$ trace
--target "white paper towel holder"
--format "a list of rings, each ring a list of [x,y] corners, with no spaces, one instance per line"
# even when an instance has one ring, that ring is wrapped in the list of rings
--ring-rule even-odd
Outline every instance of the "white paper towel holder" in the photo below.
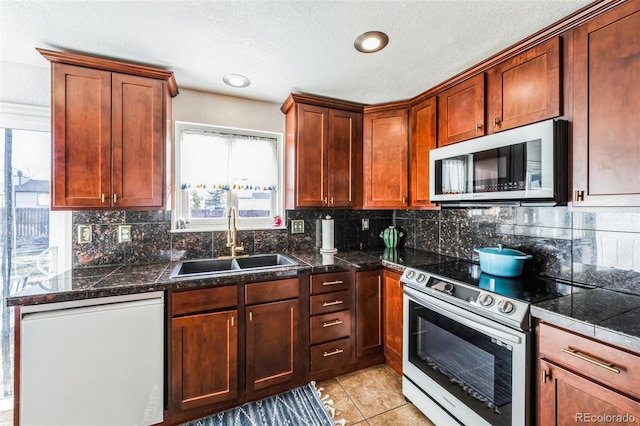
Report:
[[[333,221],[330,216],[326,216],[326,220],[322,220],[323,244],[320,250],[320,254],[336,254],[338,250],[334,247],[334,234]]]

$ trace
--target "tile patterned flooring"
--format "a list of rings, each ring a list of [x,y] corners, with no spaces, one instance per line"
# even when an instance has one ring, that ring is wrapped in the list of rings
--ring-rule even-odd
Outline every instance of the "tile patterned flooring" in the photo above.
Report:
[[[386,365],[379,365],[317,383],[316,387],[323,388],[323,395],[327,394],[334,401],[335,415],[335,420],[346,419],[346,425],[361,426],[409,425],[416,426],[433,426],[432,422],[410,403],[405,400],[402,392],[401,377],[394,371]]]
[[[336,411],[335,420],[346,419],[346,425],[355,426],[384,426],[393,425],[434,426],[417,408],[405,400],[402,394],[401,377],[394,371],[386,365],[378,365],[332,379],[317,383],[316,387],[323,388],[322,395],[328,395],[334,401],[333,405]],[[0,411],[0,426],[12,426],[13,411]]]

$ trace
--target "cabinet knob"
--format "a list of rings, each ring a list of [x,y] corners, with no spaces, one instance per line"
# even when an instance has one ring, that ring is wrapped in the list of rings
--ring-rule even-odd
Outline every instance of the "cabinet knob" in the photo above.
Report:
[[[582,190],[576,190],[574,193],[574,201],[584,201],[584,191]]]
[[[334,204],[334,199],[335,198],[331,197],[329,202],[331,206],[332,205]]]
[[[113,203],[116,204],[117,202],[117,195],[115,192],[113,195]]]
[[[327,205],[328,205],[328,199],[326,196],[324,199],[324,204]]]
[[[475,131],[477,132],[480,131],[481,127],[482,129],[482,124],[478,123],[476,123]]]
[[[494,117],[494,128],[499,126],[500,122],[500,119],[496,117],[495,119]]]
[[[406,197],[402,197],[402,205],[406,205]]]
[[[101,195],[101,203],[105,203],[106,197],[104,193],[102,194]]]

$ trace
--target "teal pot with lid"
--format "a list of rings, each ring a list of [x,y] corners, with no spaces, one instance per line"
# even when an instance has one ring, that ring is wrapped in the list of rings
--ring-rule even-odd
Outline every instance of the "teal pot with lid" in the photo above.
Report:
[[[500,243],[497,247],[477,248],[473,250],[479,254],[480,267],[482,272],[496,276],[503,277],[517,277],[521,275],[523,270],[525,260],[531,259],[532,256],[515,249],[504,248]]]

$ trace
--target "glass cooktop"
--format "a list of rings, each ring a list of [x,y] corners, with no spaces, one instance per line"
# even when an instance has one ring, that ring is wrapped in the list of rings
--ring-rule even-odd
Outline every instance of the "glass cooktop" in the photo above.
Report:
[[[579,288],[570,283],[548,277],[532,276],[524,276],[512,278],[500,277],[487,274],[481,271],[479,264],[462,260],[448,262],[415,266],[411,268],[443,279],[457,282],[515,299],[530,303],[536,303],[576,292]]]

